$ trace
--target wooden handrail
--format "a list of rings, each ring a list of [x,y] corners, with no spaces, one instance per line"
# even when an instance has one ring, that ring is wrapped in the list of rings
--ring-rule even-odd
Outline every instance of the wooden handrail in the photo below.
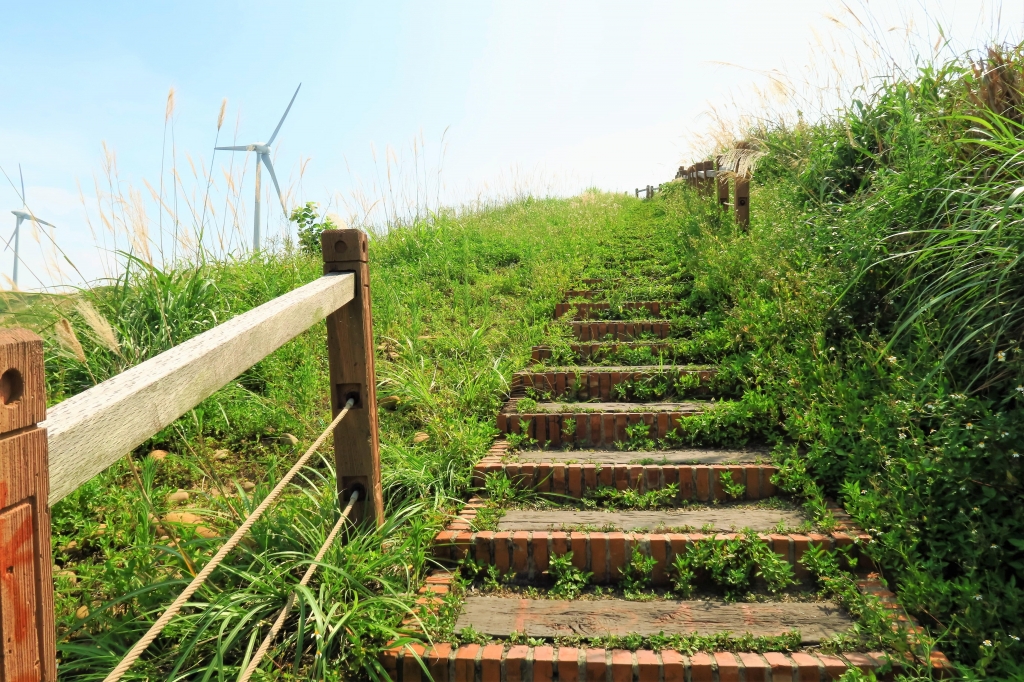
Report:
[[[253,365],[313,325],[354,299],[356,275],[350,273],[332,273],[240,315],[122,373],[52,407],[41,426],[47,429],[49,453],[49,504],[53,505],[184,414]]]

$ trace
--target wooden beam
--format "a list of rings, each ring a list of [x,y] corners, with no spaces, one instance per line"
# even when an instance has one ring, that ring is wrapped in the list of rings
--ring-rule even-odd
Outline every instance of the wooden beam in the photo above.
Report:
[[[735,219],[737,224],[745,230],[749,229],[749,177],[745,177],[737,176],[735,180]]]
[[[49,436],[50,474],[49,504],[54,504],[191,409],[264,357],[353,299],[355,278],[350,275],[328,275],[234,318],[53,407],[45,424]]]
[[[727,210],[729,203],[729,181],[722,168],[720,163],[716,162],[717,169],[716,172],[717,193],[719,205],[723,210]]]
[[[50,514],[48,505],[47,448],[46,431],[36,425],[45,418],[46,408],[42,340],[33,333],[19,329],[0,330],[0,577],[0,680],[25,682],[56,682],[55,626],[52,569]]]
[[[336,474],[341,499],[344,504],[353,491],[362,489],[353,511],[357,520],[369,520],[379,525],[384,521],[380,465],[376,388],[367,235],[359,229],[324,231],[321,239],[325,273],[346,272],[354,274],[356,282],[354,303],[338,310],[327,317],[328,350],[333,414],[337,414],[351,397],[356,401],[352,410],[334,430]]]

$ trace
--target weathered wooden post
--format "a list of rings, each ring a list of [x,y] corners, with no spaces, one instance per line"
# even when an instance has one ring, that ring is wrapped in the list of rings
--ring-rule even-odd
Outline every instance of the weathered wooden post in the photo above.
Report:
[[[725,175],[721,165],[720,161],[716,161],[716,180],[718,201],[723,211],[728,210],[729,200],[729,184],[728,179]]]
[[[749,176],[740,176],[738,175],[735,180],[735,222],[745,230],[749,229]]]
[[[42,340],[32,332],[19,329],[0,329],[0,647],[0,680],[7,682],[56,682],[55,626],[52,566],[50,513],[48,504],[49,480],[46,430],[36,426],[45,419],[46,405]]]
[[[383,504],[381,482],[370,286],[368,267],[368,237],[362,230],[324,230],[321,239],[325,274],[335,272],[352,272],[356,277],[354,299],[327,317],[329,371],[331,384],[332,413],[336,416],[350,398],[356,400],[351,411],[337,426],[334,437],[336,474],[342,502],[346,501],[353,491],[359,490],[359,499],[353,511],[358,519],[374,520],[378,526],[383,522]]]

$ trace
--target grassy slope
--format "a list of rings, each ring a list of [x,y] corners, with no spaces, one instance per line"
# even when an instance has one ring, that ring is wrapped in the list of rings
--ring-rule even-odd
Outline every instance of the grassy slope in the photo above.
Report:
[[[300,668],[308,674],[331,677],[364,666],[372,675],[375,648],[392,636],[426,564],[426,546],[454,501],[465,494],[472,462],[481,456],[495,433],[493,417],[512,372],[527,363],[530,346],[540,340],[555,300],[593,264],[622,255],[671,263],[673,235],[664,229],[665,212],[639,202],[601,194],[587,194],[570,200],[525,201],[460,217],[442,216],[431,225],[415,225],[371,242],[371,270],[380,398],[398,397],[397,410],[381,410],[383,480],[390,508],[389,526],[376,536],[360,536],[327,557],[332,566],[308,602],[320,605],[318,631],[327,635],[311,650],[306,631]],[[57,577],[62,677],[82,679],[104,675],[188,578],[190,564],[201,564],[219,543],[195,537],[189,528],[177,528],[178,547],[161,540],[146,515],[170,510],[165,496],[179,487],[192,492],[187,508],[205,517],[207,526],[228,533],[255,500],[206,495],[221,484],[230,492],[242,480],[258,481],[255,501],[294,458],[296,448],[266,439],[288,431],[305,444],[322,428],[328,415],[324,332],[319,326],[283,347],[135,453],[145,497],[126,463],[119,463],[54,508],[56,562],[76,575]],[[79,311],[69,317],[87,354],[85,364],[57,341],[47,341],[48,388],[53,399],[76,392],[211,325],[318,276],[320,267],[315,258],[296,254],[228,264],[214,264],[167,274],[138,269],[127,282],[84,294],[117,330],[121,356],[109,350]],[[197,607],[175,622],[133,671],[135,676],[176,674],[199,678],[215,670],[219,676],[241,663],[260,618],[268,618],[281,604],[296,571],[322,541],[337,510],[327,463],[308,471],[309,485],[292,493],[270,520],[257,524],[252,545],[237,553],[195,600]],[[171,451],[160,464],[144,456],[154,446]],[[284,651],[294,651],[295,631],[290,628]],[[429,434],[425,443],[412,442],[418,432]],[[222,448],[231,451],[227,460],[214,456]]]

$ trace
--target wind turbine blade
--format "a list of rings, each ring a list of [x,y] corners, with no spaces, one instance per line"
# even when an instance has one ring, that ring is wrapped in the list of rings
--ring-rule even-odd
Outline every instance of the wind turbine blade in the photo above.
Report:
[[[56,228],[56,226],[37,218],[33,215],[32,214],[31,219],[32,221],[39,224],[51,227]]]
[[[11,235],[4,245],[4,251],[9,250],[11,244],[14,239],[15,233],[19,230],[22,219],[20,216],[17,220],[15,231],[11,233]]]
[[[286,217],[288,217],[288,212],[286,208],[277,178],[268,154],[261,154],[260,157],[267,169],[273,182],[281,203],[282,209]]]
[[[27,205],[27,202],[24,185],[23,174],[22,169],[19,162],[19,173],[21,184],[21,198],[23,202],[23,205]]]
[[[272,144],[283,124],[294,102],[301,87],[301,82],[295,92],[279,123],[266,144],[268,147]]]
[[[215,150],[242,151],[250,151],[250,146],[246,145],[247,146],[235,146],[215,147]]]

